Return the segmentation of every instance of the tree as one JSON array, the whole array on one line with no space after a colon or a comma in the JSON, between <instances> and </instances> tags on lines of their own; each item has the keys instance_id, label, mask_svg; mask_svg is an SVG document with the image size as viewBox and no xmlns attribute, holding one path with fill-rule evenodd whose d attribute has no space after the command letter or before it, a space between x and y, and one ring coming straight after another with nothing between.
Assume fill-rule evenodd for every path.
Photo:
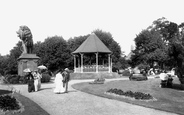
<instances>
[{"instance_id":1,"label":"tree","mask_svg":"<svg viewBox=\"0 0 184 115\"><path fill-rule=\"evenodd\" d=\"M97 36L107 47L108 48L112 51L112 59L114 60L112 60L115 65L119 60L119 59L121 56L121 48L119 44L114 40L111 34L112 33L101 31L103 30L96 30L94 31L93 31ZM68 46L71 51L71 53L77 49L87 38L88 36L89 38L89 33L88 35L82 36L71 38L68 40ZM95 55L91 54L85 54L84 56L85 60L84 58L84 63L85 63L89 64L96 63L96 59ZM99 53L99 64L101 62L108 62L108 55L100 54ZM74 64L73 63L73 58L70 58L71 62L70 65ZM100 58L101 57L103 57L103 61L102 59L101 61L102 58Z\"/></svg>"},{"instance_id":2,"label":"tree","mask_svg":"<svg viewBox=\"0 0 184 115\"><path fill-rule=\"evenodd\" d=\"M22 53L21 48L21 42L20 40L12 50L10 50L10 56L9 54L6 58L7 60L6 65L7 63L5 70L5 74L17 74L18 72L18 68L17 70L18 67L17 60L21 54Z\"/></svg>"},{"instance_id":3,"label":"tree","mask_svg":"<svg viewBox=\"0 0 184 115\"><path fill-rule=\"evenodd\" d=\"M40 57L40 61L39 64L43 64L47 66L49 70L54 71L58 70L59 69L63 69L67 67L68 66L67 63L68 63L67 61L70 57L70 52L67 46L67 43L62 37L58 36L52 36L54 37L50 37L46 38L44 42L43 43L39 42L38 41L35 45L36 50L35 48L34 52Z\"/></svg>"},{"instance_id":4,"label":"tree","mask_svg":"<svg viewBox=\"0 0 184 115\"><path fill-rule=\"evenodd\" d=\"M163 61L163 63L168 65L171 67L176 67L176 72L178 76L181 83L184 84L184 64L183 66L184 58L184 23L179 24L179 25L173 22L167 20L167 19L163 17L154 21L152 25L147 28L148 31L153 31L159 33L160 35L161 40L163 44L165 44L163 48L157 49L154 55L150 56L153 58L155 58L155 55L157 58L164 57L158 60L163 60L167 58L168 60ZM139 59L141 55L135 55L134 58L137 59L137 58ZM157 54L163 54L164 52L165 54L161 56ZM171 64L172 62L172 66Z\"/></svg>"},{"instance_id":5,"label":"tree","mask_svg":"<svg viewBox=\"0 0 184 115\"><path fill-rule=\"evenodd\" d=\"M111 33L102 31L103 30L97 30L99 29L95 30L94 32L99 38L109 49L112 53L112 59L114 60L111 60L115 63L117 63L119 59L121 56L121 48L119 44L114 40Z\"/></svg>"},{"instance_id":6,"label":"tree","mask_svg":"<svg viewBox=\"0 0 184 115\"><path fill-rule=\"evenodd\" d=\"M161 35L162 35L164 40L168 45L169 49L168 49L170 57L172 58L176 68L177 68L177 74L181 83L184 84L184 75L183 77L184 71L184 64L183 66L184 52L184 23L179 24L179 25L173 22L169 21L164 18L162 18L157 20L156 20L154 24L157 26L153 27L153 29L160 31Z\"/></svg>"},{"instance_id":7,"label":"tree","mask_svg":"<svg viewBox=\"0 0 184 115\"><path fill-rule=\"evenodd\" d=\"M7 61L8 63L7 59L8 61L8 55L2 56L0 54L0 75L5 75L5 71L7 66Z\"/></svg>"},{"instance_id":8,"label":"tree","mask_svg":"<svg viewBox=\"0 0 184 115\"><path fill-rule=\"evenodd\" d=\"M132 57L132 61L134 64L134 66L138 65L142 63L146 63L153 67L154 62L156 62L160 63L158 64L163 66L163 63L167 61L169 59L168 56L167 51L167 47L163 40L162 39L159 32L152 30L143 30L140 34L136 36L135 40L136 48L133 52L135 54Z\"/></svg>"}]
</instances>

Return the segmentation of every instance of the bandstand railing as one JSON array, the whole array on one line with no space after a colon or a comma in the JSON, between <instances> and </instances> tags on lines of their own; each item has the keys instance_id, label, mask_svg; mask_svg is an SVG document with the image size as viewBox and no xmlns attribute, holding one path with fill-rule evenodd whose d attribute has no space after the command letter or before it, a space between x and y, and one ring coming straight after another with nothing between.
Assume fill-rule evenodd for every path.
<instances>
[{"instance_id":1,"label":"bandstand railing","mask_svg":"<svg viewBox=\"0 0 184 115\"><path fill-rule=\"evenodd\" d=\"M96 67L96 65L86 65L84 66L83 67L83 72L93 72L91 73L96 72L97 72ZM109 67L107 66L102 65L98 65L98 72L108 72L109 71ZM82 72L81 67L77 67L76 69L75 67L75 72L77 73L81 73Z\"/></svg>"}]
</instances>

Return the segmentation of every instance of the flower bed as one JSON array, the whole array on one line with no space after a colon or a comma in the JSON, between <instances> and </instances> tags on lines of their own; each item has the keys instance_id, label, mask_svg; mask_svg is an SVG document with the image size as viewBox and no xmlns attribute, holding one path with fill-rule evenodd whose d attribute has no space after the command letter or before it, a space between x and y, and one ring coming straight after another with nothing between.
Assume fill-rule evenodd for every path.
<instances>
[{"instance_id":1,"label":"flower bed","mask_svg":"<svg viewBox=\"0 0 184 115\"><path fill-rule=\"evenodd\" d=\"M0 98L0 109L4 111L13 110L19 110L20 108L18 101L13 97L9 95L1 95Z\"/></svg>"},{"instance_id":2,"label":"flower bed","mask_svg":"<svg viewBox=\"0 0 184 115\"><path fill-rule=\"evenodd\" d=\"M104 78L99 78L95 79L92 83L91 81L90 84L104 84L105 80Z\"/></svg>"},{"instance_id":3,"label":"flower bed","mask_svg":"<svg viewBox=\"0 0 184 115\"><path fill-rule=\"evenodd\" d=\"M107 91L106 92L106 93L115 94L121 96L129 97L139 100L151 100L154 98L149 94L144 93L140 92L136 92L128 91L125 92L120 89L113 88L115 89L110 89Z\"/></svg>"}]
</instances>

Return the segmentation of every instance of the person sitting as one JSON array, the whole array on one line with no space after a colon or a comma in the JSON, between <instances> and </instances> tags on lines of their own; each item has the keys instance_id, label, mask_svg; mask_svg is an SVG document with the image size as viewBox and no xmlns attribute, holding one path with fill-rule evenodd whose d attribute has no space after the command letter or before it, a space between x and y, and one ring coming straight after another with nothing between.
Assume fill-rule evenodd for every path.
<instances>
[{"instance_id":1,"label":"person sitting","mask_svg":"<svg viewBox=\"0 0 184 115\"><path fill-rule=\"evenodd\" d=\"M168 75L167 75L165 70L163 70L160 74L159 76L161 80L161 82L160 86L163 87L167 87L167 85Z\"/></svg>"}]
</instances>

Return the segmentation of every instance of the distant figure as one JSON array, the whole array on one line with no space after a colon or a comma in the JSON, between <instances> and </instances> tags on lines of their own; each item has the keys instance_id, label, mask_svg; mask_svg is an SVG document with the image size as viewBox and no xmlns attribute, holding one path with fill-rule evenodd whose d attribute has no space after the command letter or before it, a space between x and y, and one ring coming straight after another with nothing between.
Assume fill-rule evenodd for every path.
<instances>
[{"instance_id":1,"label":"distant figure","mask_svg":"<svg viewBox=\"0 0 184 115\"><path fill-rule=\"evenodd\" d=\"M63 79L63 87L65 87L65 93L68 93L68 83L70 80L70 70L67 68L64 69L66 70L62 73Z\"/></svg>"},{"instance_id":2,"label":"distant figure","mask_svg":"<svg viewBox=\"0 0 184 115\"><path fill-rule=\"evenodd\" d=\"M41 88L41 82L42 74L40 69L39 68L37 75L38 73L38 90L42 89Z\"/></svg>"},{"instance_id":3,"label":"distant figure","mask_svg":"<svg viewBox=\"0 0 184 115\"><path fill-rule=\"evenodd\" d=\"M54 93L60 94L58 93L64 93L65 92L65 88L63 86L63 77L61 73L61 71L59 71L56 75L54 82L55 84Z\"/></svg>"},{"instance_id":4,"label":"distant figure","mask_svg":"<svg viewBox=\"0 0 184 115\"><path fill-rule=\"evenodd\" d=\"M22 41L23 52L21 53L25 53L32 54L33 50L33 42L31 30L26 26L20 26L19 30L16 32L18 35L18 36Z\"/></svg>"},{"instance_id":5,"label":"distant figure","mask_svg":"<svg viewBox=\"0 0 184 115\"><path fill-rule=\"evenodd\" d=\"M34 82L34 77L31 72L31 71L27 73L26 77L28 81L28 92L34 92L35 91Z\"/></svg>"},{"instance_id":6,"label":"distant figure","mask_svg":"<svg viewBox=\"0 0 184 115\"><path fill-rule=\"evenodd\" d=\"M39 75L38 77L38 71L36 70L32 73L34 77L34 84L35 90L37 93L38 89L38 79Z\"/></svg>"},{"instance_id":7,"label":"distant figure","mask_svg":"<svg viewBox=\"0 0 184 115\"><path fill-rule=\"evenodd\" d=\"M165 70L161 72L159 76L161 80L161 87L167 87L167 85L168 75L167 75Z\"/></svg>"}]
</instances>

